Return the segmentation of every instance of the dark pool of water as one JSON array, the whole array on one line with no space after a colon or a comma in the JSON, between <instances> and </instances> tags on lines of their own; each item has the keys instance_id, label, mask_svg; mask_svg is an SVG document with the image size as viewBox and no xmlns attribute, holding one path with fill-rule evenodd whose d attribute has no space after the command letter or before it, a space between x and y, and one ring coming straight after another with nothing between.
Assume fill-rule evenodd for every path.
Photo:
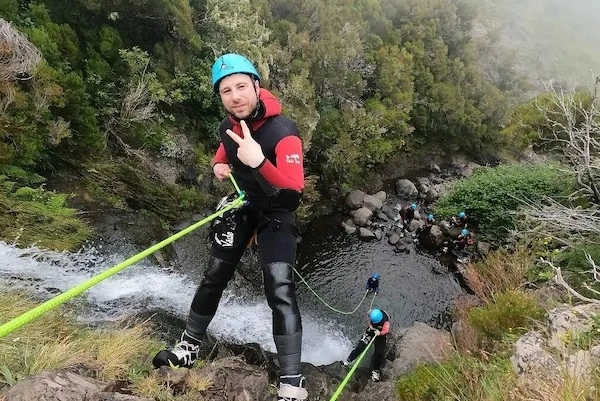
<instances>
[{"instance_id":1,"label":"dark pool of water","mask_svg":"<svg viewBox=\"0 0 600 401\"><path fill-rule=\"evenodd\" d=\"M298 270L314 291L318 294L329 304L342 311L352 311L359 303L364 294L366 280L374 272L381 274L381 285L379 294L375 299L373 306L383 308L391 314L394 327L405 327L416 321L437 325L442 322L453 298L463 291L452 273L444 274L435 273L433 268L441 263L432 256L419 250L414 245L409 245L410 253L396 253L385 237L380 240L364 241L358 238L356 234L350 235L345 232L340 224L342 216L327 216L313 222L303 234L303 238L298 250ZM333 311L323 304L301 281L298 290L301 308L307 308L313 312L317 311L331 320L343 323L349 335L355 335L364 329L371 298L366 299L356 313L349 315L343 315Z\"/></svg>"}]
</instances>

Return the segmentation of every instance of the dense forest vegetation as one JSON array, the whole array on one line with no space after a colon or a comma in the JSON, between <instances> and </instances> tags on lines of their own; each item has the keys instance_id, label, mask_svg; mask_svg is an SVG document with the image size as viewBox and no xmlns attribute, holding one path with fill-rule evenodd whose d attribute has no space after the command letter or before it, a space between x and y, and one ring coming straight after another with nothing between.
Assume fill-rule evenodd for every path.
<instances>
[{"instance_id":1,"label":"dense forest vegetation","mask_svg":"<svg viewBox=\"0 0 600 401\"><path fill-rule=\"evenodd\" d=\"M99 1L90 0L37 2L5 0L0 4L0 15L42 54L40 61L5 78L2 83L0 172L17 185L39 184L44 179L62 172L77 173L92 194L154 211L171 221L203 201L194 192L162 186L150 193L144 181L152 177L157 160L179 160L185 152L181 140L192 145L200 176L209 174L207 161L216 147L218 122L224 117L217 98L210 89L209 69L215 57L226 51L241 52L257 62L266 86L282 98L286 112L299 123L305 145L309 182L318 188L359 186L373 169L395 156L402 148L442 147L478 155L496 147L500 120L506 116L505 92L512 89L505 82L503 91L483 78L476 63L476 49L471 40L471 27L478 10L463 0L346 1L208 1L167 0ZM15 43L6 43L5 57L13 56L20 50ZM164 203L183 205L184 211L165 210Z\"/></svg>"},{"instance_id":2,"label":"dense forest vegetation","mask_svg":"<svg viewBox=\"0 0 600 401\"><path fill-rule=\"evenodd\" d=\"M60 0L34 1L1 0L0 5L3 44L0 89L0 201L6 210L18 210L23 202L37 202L42 210L64 208L66 198L45 193L39 186L61 177L88 197L115 207L128 206L158 214L166 224L188 215L207 202L212 174L208 162L217 145L217 125L223 117L220 101L210 88L210 67L216 56L226 52L240 52L257 62L265 86L281 97L286 113L299 123L306 156L307 189L302 214L306 217L325 189L334 188L342 191L371 182L379 167L403 154L435 152L462 153L483 161L494 155L508 143L526 147L533 140L514 128L507 137L500 132L510 121L510 109L530 86L517 72L518 64L494 47L494 35L472 35L483 14L498 9L468 0L307 0L203 0ZM9 216L0 220L3 231L23 237L23 221L39 219L31 213L18 224ZM55 232L72 232L74 224L67 209Z\"/></svg>"},{"instance_id":3,"label":"dense forest vegetation","mask_svg":"<svg viewBox=\"0 0 600 401\"><path fill-rule=\"evenodd\" d=\"M217 127L224 113L210 86L210 65L223 52L240 52L257 62L265 86L282 98L285 113L298 122L305 147L307 183L301 214L307 218L323 194L342 194L350 188L368 186L384 167L410 157L426 160L429 154L463 155L480 161L501 156L502 161L519 158L527 150L538 151L537 163L507 164L477 169L472 176L455 182L433 207L437 219L448 218L463 210L474 222L477 245L484 239L490 252L466 265L463 277L473 294L456 300L451 311L455 350L447 361L418 367L412 373L394 378L398 400L597 400L600 377L596 366L584 379L571 377L566 367L555 378L545 371L525 379L511 365L515 343L530 330L546 331L544 313L560 303L600 302L600 227L600 174L600 81L585 89L588 71L600 62L598 34L600 3L595 0L330 0L57 0L37 1L0 0L0 240L55 249L77 249L90 234L90 227L68 205L68 192L110 207L128 207L157 215L166 226L210 204L217 192L227 190L214 184L209 161L217 145ZM9 385L24 376L68 363L69 357L82 355L63 346L82 330L70 328L50 315L44 340L63 350L44 358L46 348L35 325L31 335L37 341L6 340L0 382ZM103 340L91 332L83 343L86 357L107 343L128 351L118 354L135 365L133 369L111 370L141 394L164 400L182 399L167 386L147 382L148 364L137 350L160 346L132 331L120 331L127 338ZM556 360L571 361L570 356L600 346L600 318L596 314L586 329L564 333ZM18 298L0 297L0 308L16 315L29 308ZM582 86L570 87L554 79L559 75L579 78Z\"/></svg>"}]
</instances>

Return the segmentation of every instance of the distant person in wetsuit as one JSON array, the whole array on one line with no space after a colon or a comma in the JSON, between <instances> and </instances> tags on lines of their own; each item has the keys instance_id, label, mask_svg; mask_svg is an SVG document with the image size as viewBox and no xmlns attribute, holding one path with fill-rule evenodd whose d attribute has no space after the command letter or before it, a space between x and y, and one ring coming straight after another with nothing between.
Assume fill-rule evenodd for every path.
<instances>
[{"instance_id":1,"label":"distant person in wetsuit","mask_svg":"<svg viewBox=\"0 0 600 401\"><path fill-rule=\"evenodd\" d=\"M380 279L380 277L378 273L374 273L371 277L368 278L365 289L370 293L374 293L376 296L379 291Z\"/></svg>"},{"instance_id":2,"label":"distant person in wetsuit","mask_svg":"<svg viewBox=\"0 0 600 401\"><path fill-rule=\"evenodd\" d=\"M366 330L361 339L356 346L351 352L346 360L342 361L343 366L347 366L354 362L374 338L374 345L375 349L372 357L371 366L371 379L375 382L379 382L381 377L381 368L385 354L387 334L390 332L390 317L388 313L381 309L376 308L369 311L368 315L369 321L369 325Z\"/></svg>"}]
</instances>

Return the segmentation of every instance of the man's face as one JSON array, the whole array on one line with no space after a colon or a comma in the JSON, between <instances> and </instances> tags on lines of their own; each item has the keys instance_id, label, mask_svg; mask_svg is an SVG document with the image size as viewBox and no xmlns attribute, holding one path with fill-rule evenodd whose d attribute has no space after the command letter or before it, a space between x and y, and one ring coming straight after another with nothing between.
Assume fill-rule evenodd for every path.
<instances>
[{"instance_id":1,"label":"man's face","mask_svg":"<svg viewBox=\"0 0 600 401\"><path fill-rule=\"evenodd\" d=\"M224 77L219 84L219 93L225 109L232 115L238 119L244 119L251 115L257 107L259 84L257 81L253 81L250 76L240 73Z\"/></svg>"}]
</instances>

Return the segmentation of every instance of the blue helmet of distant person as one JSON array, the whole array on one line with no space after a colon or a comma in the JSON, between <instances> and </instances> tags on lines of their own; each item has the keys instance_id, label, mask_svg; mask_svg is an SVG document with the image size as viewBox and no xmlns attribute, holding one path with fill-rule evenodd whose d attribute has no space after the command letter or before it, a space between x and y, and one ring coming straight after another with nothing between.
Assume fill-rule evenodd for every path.
<instances>
[{"instance_id":1,"label":"blue helmet of distant person","mask_svg":"<svg viewBox=\"0 0 600 401\"><path fill-rule=\"evenodd\" d=\"M465 218L466 216L465 212L460 212L459 214L458 212L458 217L461 218Z\"/></svg>"},{"instance_id":2,"label":"blue helmet of distant person","mask_svg":"<svg viewBox=\"0 0 600 401\"><path fill-rule=\"evenodd\" d=\"M417 205L414 203L413 202L410 206L412 210L416 210L417 209Z\"/></svg>"},{"instance_id":3,"label":"blue helmet of distant person","mask_svg":"<svg viewBox=\"0 0 600 401\"><path fill-rule=\"evenodd\" d=\"M378 273L373 273L372 278L374 280L378 280L380 277Z\"/></svg>"},{"instance_id":4,"label":"blue helmet of distant person","mask_svg":"<svg viewBox=\"0 0 600 401\"><path fill-rule=\"evenodd\" d=\"M215 63L213 64L211 78L213 90L218 94L219 83L222 79L230 75L240 73L247 74L257 81L261 80L259 73L253 64L245 57L241 55L233 53L229 53L223 55L216 59Z\"/></svg>"},{"instance_id":5,"label":"blue helmet of distant person","mask_svg":"<svg viewBox=\"0 0 600 401\"><path fill-rule=\"evenodd\" d=\"M371 323L374 324L380 323L383 319L383 312L379 309L372 309L369 313L369 318Z\"/></svg>"},{"instance_id":6,"label":"blue helmet of distant person","mask_svg":"<svg viewBox=\"0 0 600 401\"><path fill-rule=\"evenodd\" d=\"M432 214L428 214L427 219L429 221L433 221L434 219L434 215Z\"/></svg>"},{"instance_id":7,"label":"blue helmet of distant person","mask_svg":"<svg viewBox=\"0 0 600 401\"><path fill-rule=\"evenodd\" d=\"M470 232L466 229L462 229L461 231L461 235L464 236L468 235L469 233Z\"/></svg>"}]
</instances>

